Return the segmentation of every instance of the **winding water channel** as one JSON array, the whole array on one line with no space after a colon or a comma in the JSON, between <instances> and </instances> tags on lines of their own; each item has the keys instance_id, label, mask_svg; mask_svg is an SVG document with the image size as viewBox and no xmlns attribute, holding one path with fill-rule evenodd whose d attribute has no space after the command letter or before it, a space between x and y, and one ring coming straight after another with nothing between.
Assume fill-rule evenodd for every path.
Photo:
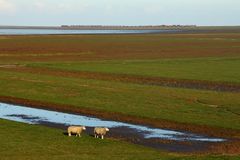
<instances>
[{"instance_id":1,"label":"winding water channel","mask_svg":"<svg viewBox=\"0 0 240 160\"><path fill-rule=\"evenodd\" d=\"M172 147L170 146L163 146L158 140L171 140L181 142L189 142L198 143L198 147L206 143L214 143L227 141L225 139L213 137L208 137L192 133L169 130L158 128L153 128L148 126L132 124L114 121L105 120L97 118L85 116L46 110L26 107L25 106L13 105L4 103L0 103L0 118L30 124L41 124L51 126L59 126L66 127L70 125L82 125L86 126L89 134L90 134L93 127L101 126L110 128L110 132L109 135L122 138L129 139L135 143L153 147L156 148L164 148L170 150L173 148L173 150L178 150L178 148L184 149L181 145Z\"/></svg>"}]
</instances>

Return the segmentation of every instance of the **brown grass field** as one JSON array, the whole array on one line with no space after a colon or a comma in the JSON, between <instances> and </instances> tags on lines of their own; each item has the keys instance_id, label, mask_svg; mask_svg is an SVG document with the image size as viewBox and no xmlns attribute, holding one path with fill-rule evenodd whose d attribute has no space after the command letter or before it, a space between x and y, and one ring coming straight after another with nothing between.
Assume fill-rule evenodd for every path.
<instances>
[{"instance_id":1,"label":"brown grass field","mask_svg":"<svg viewBox=\"0 0 240 160\"><path fill-rule=\"evenodd\" d=\"M135 35L104 35L100 36L96 35L77 35L35 36L1 36L0 41L1 61L61 61L59 62L65 61L98 60L108 60L131 59L148 59L171 58L185 58L208 57L230 57L239 56L240 49L239 42L240 33L224 33L206 34L203 33L199 34L183 34Z\"/></svg>"}]
</instances>

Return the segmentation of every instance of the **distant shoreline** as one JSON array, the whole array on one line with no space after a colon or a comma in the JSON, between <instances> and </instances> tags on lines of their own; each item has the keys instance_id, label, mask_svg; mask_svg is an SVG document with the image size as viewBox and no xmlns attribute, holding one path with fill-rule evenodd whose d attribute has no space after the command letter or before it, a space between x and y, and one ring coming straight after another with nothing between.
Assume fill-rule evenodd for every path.
<instances>
[{"instance_id":1,"label":"distant shoreline","mask_svg":"<svg viewBox=\"0 0 240 160\"><path fill-rule=\"evenodd\" d=\"M192 26L194 25L188 26L182 26L178 25L170 26L104 26L96 25L92 26L84 25L81 26L77 25L67 26L69 25L63 25L61 26L0 26L0 29L46 29L63 30L169 30L190 29L197 28L197 26Z\"/></svg>"},{"instance_id":2,"label":"distant shoreline","mask_svg":"<svg viewBox=\"0 0 240 160\"><path fill-rule=\"evenodd\" d=\"M87 34L93 35L97 35L122 34L120 35L129 34L183 34L212 33L240 33L240 26L179 26L181 25L175 26L68 26L62 25L64 26L0 26L0 31L1 29L0 35L78 35L76 34L82 35L80 34L89 35ZM5 30L9 30L7 29L17 30L15 31L2 31ZM21 30L25 30L26 31L21 31ZM39 31L36 30L41 30Z\"/></svg>"}]
</instances>

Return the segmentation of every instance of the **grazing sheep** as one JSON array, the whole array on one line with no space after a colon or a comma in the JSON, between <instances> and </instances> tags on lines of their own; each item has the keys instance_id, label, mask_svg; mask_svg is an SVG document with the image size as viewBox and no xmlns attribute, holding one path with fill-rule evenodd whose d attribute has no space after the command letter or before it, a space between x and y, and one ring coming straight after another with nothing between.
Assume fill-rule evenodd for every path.
<instances>
[{"instance_id":1,"label":"grazing sheep","mask_svg":"<svg viewBox=\"0 0 240 160\"><path fill-rule=\"evenodd\" d=\"M77 134L75 135L81 137L81 134L83 130L86 130L85 126L71 126L69 127L68 128L68 135L71 136L71 134Z\"/></svg>"},{"instance_id":2,"label":"grazing sheep","mask_svg":"<svg viewBox=\"0 0 240 160\"><path fill-rule=\"evenodd\" d=\"M108 128L107 128L98 127L94 128L94 134L95 138L99 138L97 137L101 136L101 139L104 139L104 137L109 130Z\"/></svg>"}]
</instances>

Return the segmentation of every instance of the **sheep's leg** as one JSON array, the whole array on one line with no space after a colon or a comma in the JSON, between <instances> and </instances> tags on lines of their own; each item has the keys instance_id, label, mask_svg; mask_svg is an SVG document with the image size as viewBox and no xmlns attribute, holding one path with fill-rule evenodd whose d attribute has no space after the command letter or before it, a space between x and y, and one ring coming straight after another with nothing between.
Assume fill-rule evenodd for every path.
<instances>
[{"instance_id":1,"label":"sheep's leg","mask_svg":"<svg viewBox=\"0 0 240 160\"><path fill-rule=\"evenodd\" d=\"M71 133L69 131L68 136L71 136Z\"/></svg>"},{"instance_id":2,"label":"sheep's leg","mask_svg":"<svg viewBox=\"0 0 240 160\"><path fill-rule=\"evenodd\" d=\"M79 132L79 137L81 137L81 134Z\"/></svg>"},{"instance_id":3,"label":"sheep's leg","mask_svg":"<svg viewBox=\"0 0 240 160\"><path fill-rule=\"evenodd\" d=\"M104 137L105 136L101 135L101 138L104 139Z\"/></svg>"}]
</instances>

